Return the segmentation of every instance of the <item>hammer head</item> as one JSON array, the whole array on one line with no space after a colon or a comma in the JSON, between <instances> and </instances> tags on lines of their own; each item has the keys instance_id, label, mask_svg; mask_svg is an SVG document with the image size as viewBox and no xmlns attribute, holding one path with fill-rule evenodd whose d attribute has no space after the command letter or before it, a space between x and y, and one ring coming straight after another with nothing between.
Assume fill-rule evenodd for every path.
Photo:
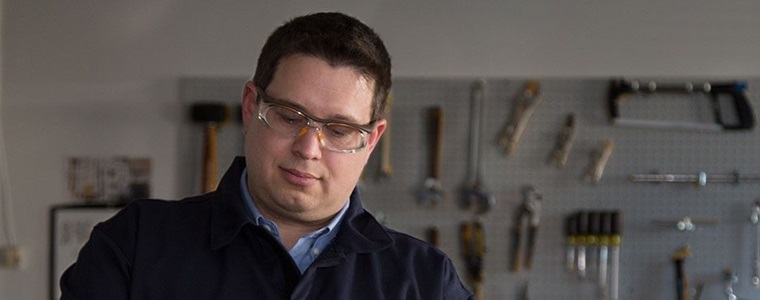
<instances>
[{"instance_id":1,"label":"hammer head","mask_svg":"<svg viewBox=\"0 0 760 300\"><path fill-rule=\"evenodd\" d=\"M230 110L227 105L219 102L201 102L191 105L191 117L192 121L204 124L215 123L223 123L229 121L230 117Z\"/></svg>"}]
</instances>

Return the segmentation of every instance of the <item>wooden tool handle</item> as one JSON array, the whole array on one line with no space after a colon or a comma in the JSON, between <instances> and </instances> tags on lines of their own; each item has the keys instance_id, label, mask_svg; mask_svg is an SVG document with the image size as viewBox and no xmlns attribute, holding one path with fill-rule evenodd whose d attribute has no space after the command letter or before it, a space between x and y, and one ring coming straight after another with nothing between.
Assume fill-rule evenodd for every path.
<instances>
[{"instance_id":1,"label":"wooden tool handle","mask_svg":"<svg viewBox=\"0 0 760 300\"><path fill-rule=\"evenodd\" d=\"M205 193L210 192L215 190L217 186L217 124L209 124L206 128L204 136L203 170L202 175L202 192Z\"/></svg>"},{"instance_id":2,"label":"wooden tool handle","mask_svg":"<svg viewBox=\"0 0 760 300\"><path fill-rule=\"evenodd\" d=\"M441 171L443 148L443 133L444 119L442 106L437 106L429 109L430 134L433 144L431 150L430 177L437 179L440 179L441 175Z\"/></svg>"}]
</instances>

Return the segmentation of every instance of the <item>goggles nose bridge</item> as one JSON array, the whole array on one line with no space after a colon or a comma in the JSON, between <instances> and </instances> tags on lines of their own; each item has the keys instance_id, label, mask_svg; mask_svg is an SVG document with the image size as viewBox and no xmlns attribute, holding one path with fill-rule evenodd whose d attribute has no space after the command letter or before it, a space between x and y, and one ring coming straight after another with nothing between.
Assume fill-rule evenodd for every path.
<instances>
[{"instance_id":1,"label":"goggles nose bridge","mask_svg":"<svg viewBox=\"0 0 760 300\"><path fill-rule=\"evenodd\" d=\"M306 123L298 132L298 136L302 136L308 133L309 128L314 128L316 131L321 142L322 138L322 128L324 125L307 117L306 118Z\"/></svg>"}]
</instances>

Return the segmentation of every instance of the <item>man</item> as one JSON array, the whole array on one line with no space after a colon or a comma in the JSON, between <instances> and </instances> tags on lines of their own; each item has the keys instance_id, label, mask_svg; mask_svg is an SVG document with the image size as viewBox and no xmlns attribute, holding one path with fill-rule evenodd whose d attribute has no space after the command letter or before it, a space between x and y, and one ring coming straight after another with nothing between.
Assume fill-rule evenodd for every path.
<instances>
[{"instance_id":1,"label":"man","mask_svg":"<svg viewBox=\"0 0 760 300\"><path fill-rule=\"evenodd\" d=\"M390 90L390 58L380 38L368 27L352 17L337 13L319 13L294 19L279 28L270 36L262 50L253 79L245 84L242 100L246 159L237 158L222 179L216 191L180 201L143 200L134 202L113 218L97 226L76 261L61 278L62 299L471 299L471 293L463 286L449 258L434 247L412 237L383 227L363 209L355 188L361 172L387 125L383 117L386 96Z\"/></svg>"}]
</instances>

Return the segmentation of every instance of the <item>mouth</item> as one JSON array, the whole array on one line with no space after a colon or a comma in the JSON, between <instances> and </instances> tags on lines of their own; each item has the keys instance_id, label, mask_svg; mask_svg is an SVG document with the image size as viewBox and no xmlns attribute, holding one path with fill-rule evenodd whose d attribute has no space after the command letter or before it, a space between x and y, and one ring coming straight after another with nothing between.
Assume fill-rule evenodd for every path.
<instances>
[{"instance_id":1,"label":"mouth","mask_svg":"<svg viewBox=\"0 0 760 300\"><path fill-rule=\"evenodd\" d=\"M306 186L314 184L320 180L317 176L309 173L300 171L296 169L285 168L281 168L284 178L290 183L294 185L301 186Z\"/></svg>"}]
</instances>

